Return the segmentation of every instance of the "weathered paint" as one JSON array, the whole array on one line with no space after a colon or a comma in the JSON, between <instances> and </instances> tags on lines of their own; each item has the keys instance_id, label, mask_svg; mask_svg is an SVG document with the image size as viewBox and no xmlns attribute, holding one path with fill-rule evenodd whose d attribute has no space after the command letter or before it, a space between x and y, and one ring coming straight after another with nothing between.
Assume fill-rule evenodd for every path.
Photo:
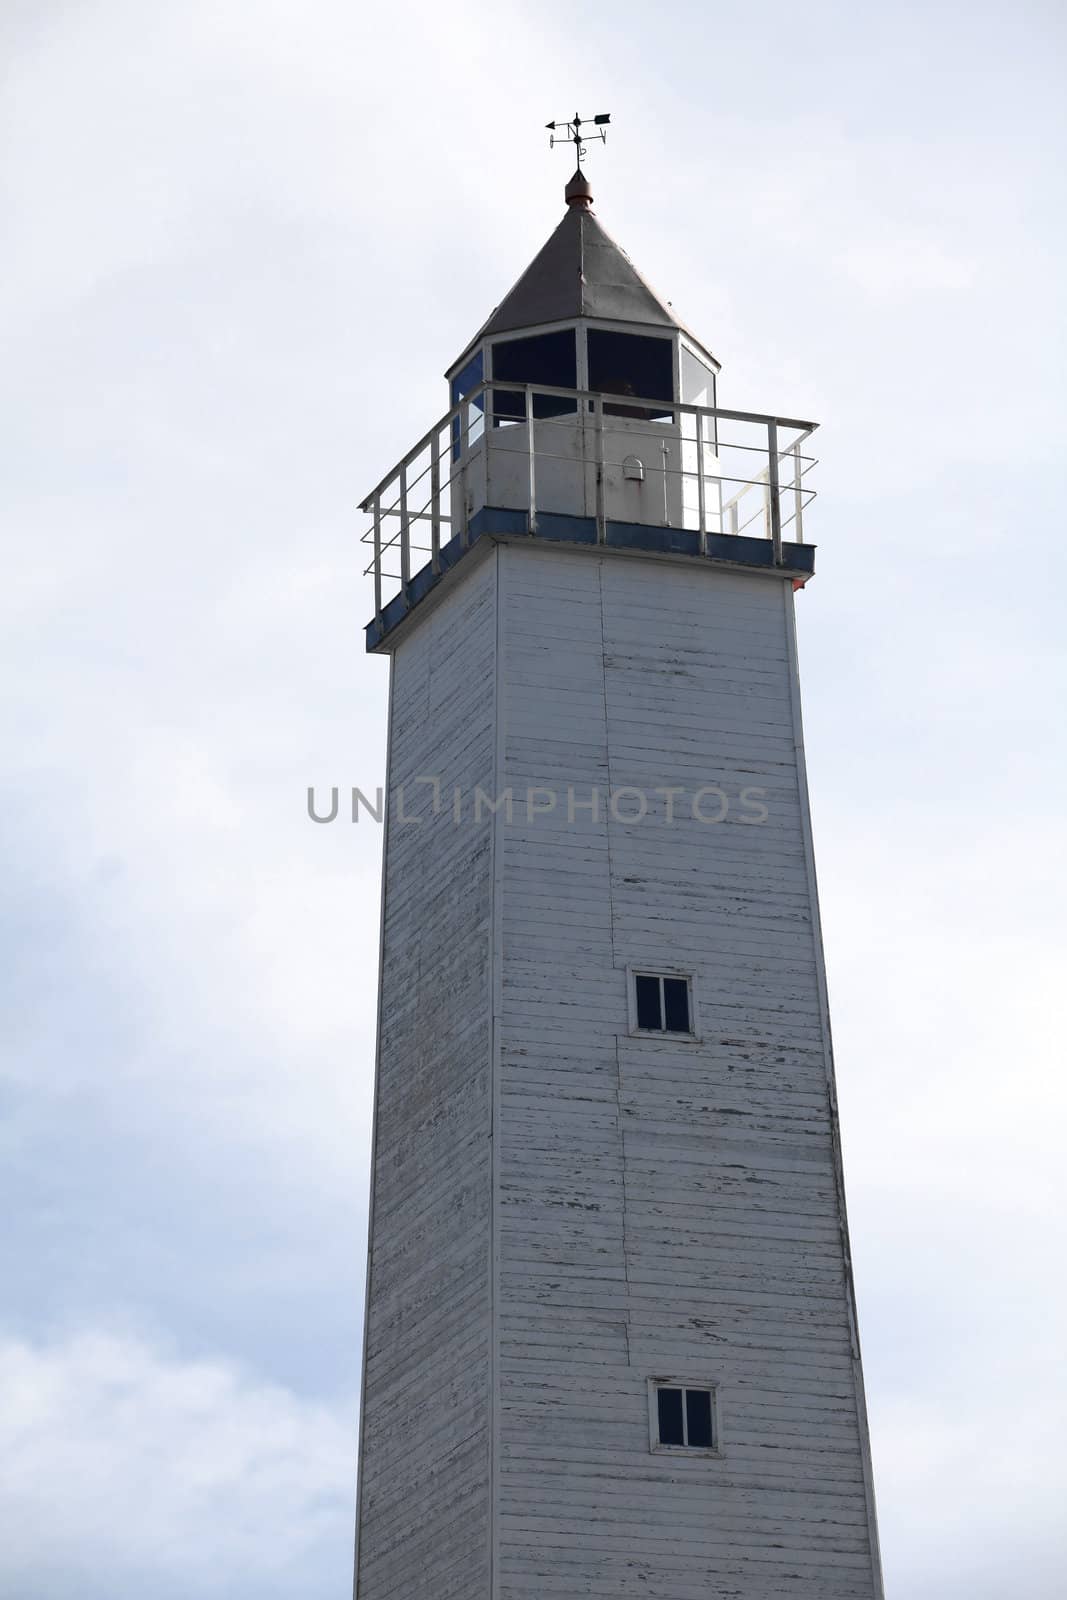
<instances>
[{"instance_id":1,"label":"weathered paint","mask_svg":"<svg viewBox=\"0 0 1067 1600\"><path fill-rule=\"evenodd\" d=\"M406 785L408 823L391 814L387 834L360 1471L357 1590L360 1600L422 1595L440 1600L489 1594L490 990L491 838L487 829L454 828L446 810L434 815L432 787L412 782L420 776L439 776L446 786L491 785L495 760L495 571L492 563L473 564L466 581L409 638L393 662L390 701L390 785Z\"/></svg>"},{"instance_id":2,"label":"weathered paint","mask_svg":"<svg viewBox=\"0 0 1067 1600\"><path fill-rule=\"evenodd\" d=\"M487 541L461 582L422 617L412 614L393 658L390 780L438 774L446 791L555 789L556 812L455 824L448 808L388 833L357 1597L416 1595L511 1600L540 1595L876 1600L881 1591L844 1212L793 642L791 585L783 576L604 551ZM566 807L566 791L679 788L690 796L704 785L765 791L766 820L701 822L678 800L674 825L654 810L640 823ZM689 1458L649 1450L648 1379L663 1376L717 1385L722 1454ZM698 1039L639 1038L630 1033L627 968L693 973Z\"/></svg>"}]
</instances>

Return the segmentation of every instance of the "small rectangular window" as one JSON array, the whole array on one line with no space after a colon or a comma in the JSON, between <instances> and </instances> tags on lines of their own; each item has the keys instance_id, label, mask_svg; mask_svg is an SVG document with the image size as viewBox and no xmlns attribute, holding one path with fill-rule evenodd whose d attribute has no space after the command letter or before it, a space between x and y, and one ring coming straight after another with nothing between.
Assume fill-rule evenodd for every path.
<instances>
[{"instance_id":1,"label":"small rectangular window","mask_svg":"<svg viewBox=\"0 0 1067 1600\"><path fill-rule=\"evenodd\" d=\"M661 974L635 973L633 991L635 1026L638 1031L693 1036L691 980L686 977Z\"/></svg>"},{"instance_id":2,"label":"small rectangular window","mask_svg":"<svg viewBox=\"0 0 1067 1600\"><path fill-rule=\"evenodd\" d=\"M685 1445L685 1430L683 1418L683 1390L674 1388L664 1387L657 1390L658 1412L658 1438L660 1443L671 1445Z\"/></svg>"},{"instance_id":3,"label":"small rectangular window","mask_svg":"<svg viewBox=\"0 0 1067 1600\"><path fill-rule=\"evenodd\" d=\"M688 983L685 979L665 977L662 981L664 1001L664 1031L686 1033L690 1031Z\"/></svg>"},{"instance_id":4,"label":"small rectangular window","mask_svg":"<svg viewBox=\"0 0 1067 1600\"><path fill-rule=\"evenodd\" d=\"M719 1446L716 1413L716 1392L714 1386L695 1386L667 1380L650 1380L651 1395L650 1420L652 1449L682 1450L718 1454Z\"/></svg>"},{"instance_id":5,"label":"small rectangular window","mask_svg":"<svg viewBox=\"0 0 1067 1600\"><path fill-rule=\"evenodd\" d=\"M637 975L635 979L637 1022L638 1028L652 1031L664 1029L661 1001L661 979L648 975Z\"/></svg>"},{"instance_id":6,"label":"small rectangular window","mask_svg":"<svg viewBox=\"0 0 1067 1600\"><path fill-rule=\"evenodd\" d=\"M685 1394L686 1432L685 1444L694 1448L712 1448L713 1443L710 1390L686 1389Z\"/></svg>"}]
</instances>

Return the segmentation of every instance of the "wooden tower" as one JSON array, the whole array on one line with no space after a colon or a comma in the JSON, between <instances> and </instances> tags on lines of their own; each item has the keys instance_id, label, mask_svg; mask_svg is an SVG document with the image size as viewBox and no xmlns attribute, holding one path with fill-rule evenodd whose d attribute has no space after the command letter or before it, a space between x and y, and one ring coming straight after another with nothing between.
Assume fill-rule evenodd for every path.
<instances>
[{"instance_id":1,"label":"wooden tower","mask_svg":"<svg viewBox=\"0 0 1067 1600\"><path fill-rule=\"evenodd\" d=\"M867 1430L849 1256L796 662L793 594L813 574L814 548L803 537L812 423L720 409L717 360L643 280L594 214L588 182L576 172L560 226L449 372L451 408L366 500L376 600L367 648L390 659L388 784L356 1575L356 1600L572 1600L593 1595L663 1600L874 1600L882 1594Z\"/></svg>"}]
</instances>

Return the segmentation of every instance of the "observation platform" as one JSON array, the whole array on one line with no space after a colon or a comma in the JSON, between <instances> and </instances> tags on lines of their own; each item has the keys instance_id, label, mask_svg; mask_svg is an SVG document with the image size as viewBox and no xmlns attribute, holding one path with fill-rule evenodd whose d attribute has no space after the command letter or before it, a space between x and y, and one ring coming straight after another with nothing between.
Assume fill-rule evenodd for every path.
<instances>
[{"instance_id":1,"label":"observation platform","mask_svg":"<svg viewBox=\"0 0 1067 1600\"><path fill-rule=\"evenodd\" d=\"M815 495L806 480L816 458L803 452L816 423L590 390L485 382L458 401L361 503L371 521L361 540L372 548L366 571L374 581L374 616L365 628L368 652L390 651L400 625L437 590L456 581L465 554L484 541L537 539L556 544L762 572L801 587L814 573L815 546L803 541L803 518Z\"/></svg>"}]
</instances>

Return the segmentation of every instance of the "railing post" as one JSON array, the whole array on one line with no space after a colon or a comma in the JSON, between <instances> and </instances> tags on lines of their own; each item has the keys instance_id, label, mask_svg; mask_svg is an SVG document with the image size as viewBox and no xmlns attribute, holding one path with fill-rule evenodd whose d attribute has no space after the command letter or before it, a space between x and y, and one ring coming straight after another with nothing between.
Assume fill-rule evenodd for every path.
<instances>
[{"instance_id":1,"label":"railing post","mask_svg":"<svg viewBox=\"0 0 1067 1600\"><path fill-rule=\"evenodd\" d=\"M461 545L465 550L469 545L469 513L468 470L470 443L470 402L465 398L461 405L460 414L461 467L460 474L461 516ZM488 455L486 461L486 470L488 474ZM485 441L488 448L488 433Z\"/></svg>"},{"instance_id":2,"label":"railing post","mask_svg":"<svg viewBox=\"0 0 1067 1600\"><path fill-rule=\"evenodd\" d=\"M782 561L781 512L779 495L778 446L777 423L771 420L767 425L768 447L768 490L770 535L772 543L774 564L780 566Z\"/></svg>"},{"instance_id":3,"label":"railing post","mask_svg":"<svg viewBox=\"0 0 1067 1600\"><path fill-rule=\"evenodd\" d=\"M375 618L380 622L382 609L382 563L380 491L373 496L373 538L374 560L373 567Z\"/></svg>"},{"instance_id":4,"label":"railing post","mask_svg":"<svg viewBox=\"0 0 1067 1600\"><path fill-rule=\"evenodd\" d=\"M532 386L526 383L524 390L526 442L528 458L528 493L527 532L534 535L537 530L535 443L534 418L534 399Z\"/></svg>"},{"instance_id":5,"label":"railing post","mask_svg":"<svg viewBox=\"0 0 1067 1600\"><path fill-rule=\"evenodd\" d=\"M707 555L706 506L706 496L704 474L704 420L703 411L697 410L696 416L697 482L698 486L699 550L701 555Z\"/></svg>"},{"instance_id":6,"label":"railing post","mask_svg":"<svg viewBox=\"0 0 1067 1600\"><path fill-rule=\"evenodd\" d=\"M670 527L675 507L668 478L675 469L683 482L691 474L685 465L689 444L695 442L697 455L699 550L707 555L713 534L755 532L759 518L755 491L762 490L764 527L776 569L785 568L784 542L794 540L785 530L795 520L797 543L804 541L803 510L814 501L814 491L805 488L805 476L817 462L802 450L817 424L759 414L729 412L675 402L678 413L695 417L694 438L682 438L679 467L672 469L672 447L660 437L663 477L663 522ZM471 544L471 501L481 506L493 499L489 465L494 384L480 383L473 396L463 396L359 505L373 523L362 535L363 544L373 543L373 559L364 570L373 576L374 615L380 628L396 594L386 600L385 554L399 544L401 606L411 606L414 525L425 520L431 524L431 571L438 577L443 567L442 538L453 538L463 550ZM529 530L536 533L538 522L537 452L548 430L538 426L537 400L556 396L578 406L582 418L585 508L589 505L588 423L591 416L594 430L596 540L606 544L607 476L604 398L590 390L568 390L540 384L506 383L507 392L523 389L525 412L516 419L512 405L509 418L524 425L529 470L524 492ZM765 429L767 464L751 478L722 473L734 445L725 444L726 461L717 456L719 418ZM486 407L485 464L473 455L471 405ZM514 473L523 435L509 428L496 442ZM428 513L421 493L411 500L423 478L429 477ZM740 483L738 492L724 501L725 485ZM793 498L788 517L781 501L788 490ZM707 472L707 451L711 450L716 472ZM394 516L399 520L399 535L389 532ZM742 498L747 508L744 523L739 512ZM480 474L472 490L472 472ZM780 444L784 429L789 442ZM659 498L650 481L649 492Z\"/></svg>"},{"instance_id":7,"label":"railing post","mask_svg":"<svg viewBox=\"0 0 1067 1600\"><path fill-rule=\"evenodd\" d=\"M594 397L595 467L595 501L596 535L598 544L606 544L606 522L604 468L604 422L603 399L599 394Z\"/></svg>"},{"instance_id":8,"label":"railing post","mask_svg":"<svg viewBox=\"0 0 1067 1600\"><path fill-rule=\"evenodd\" d=\"M408 585L410 581L410 522L408 506L408 470L406 462L400 469L400 481L399 504L401 530L401 578L402 588L406 602Z\"/></svg>"},{"instance_id":9,"label":"railing post","mask_svg":"<svg viewBox=\"0 0 1067 1600\"><path fill-rule=\"evenodd\" d=\"M431 526L431 567L434 574L440 573L441 492L440 473L440 454L441 438L439 430L435 430L430 443L430 504ZM450 429L446 435L450 449Z\"/></svg>"}]
</instances>

